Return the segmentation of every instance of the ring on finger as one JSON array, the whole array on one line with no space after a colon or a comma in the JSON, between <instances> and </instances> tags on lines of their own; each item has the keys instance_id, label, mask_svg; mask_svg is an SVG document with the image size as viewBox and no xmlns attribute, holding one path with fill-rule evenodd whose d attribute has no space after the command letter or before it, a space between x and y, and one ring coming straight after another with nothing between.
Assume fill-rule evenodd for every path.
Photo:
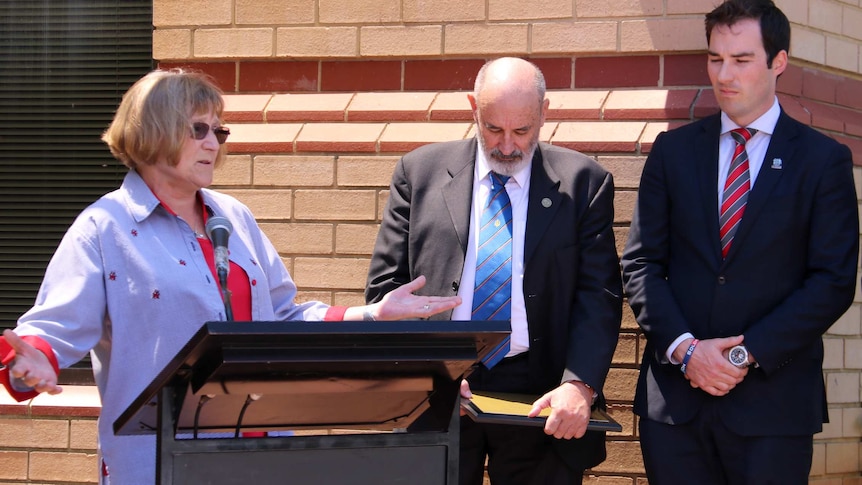
<instances>
[{"instance_id":1,"label":"ring on finger","mask_svg":"<svg viewBox=\"0 0 862 485\"><path fill-rule=\"evenodd\" d=\"M430 304L426 304L423 306L423 310L427 311L430 310Z\"/></svg>"}]
</instances>

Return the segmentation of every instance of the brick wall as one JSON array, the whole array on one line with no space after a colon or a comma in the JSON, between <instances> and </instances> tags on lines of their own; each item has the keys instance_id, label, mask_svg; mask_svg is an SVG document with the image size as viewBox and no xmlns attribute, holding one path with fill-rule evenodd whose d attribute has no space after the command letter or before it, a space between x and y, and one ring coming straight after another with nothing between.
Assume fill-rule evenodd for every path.
<instances>
[{"instance_id":1,"label":"brick wall","mask_svg":"<svg viewBox=\"0 0 862 485\"><path fill-rule=\"evenodd\" d=\"M480 57L490 57L508 54L540 57L561 55L592 56L698 52L704 49L703 14L714 6L714 0L544 0L532 2L513 0L289 0L155 0L153 57L161 61L310 60L312 64L321 59L361 60ZM792 58L849 73L862 74L862 29L862 8L857 0L776 0L791 21L793 29Z\"/></svg>"}]
</instances>

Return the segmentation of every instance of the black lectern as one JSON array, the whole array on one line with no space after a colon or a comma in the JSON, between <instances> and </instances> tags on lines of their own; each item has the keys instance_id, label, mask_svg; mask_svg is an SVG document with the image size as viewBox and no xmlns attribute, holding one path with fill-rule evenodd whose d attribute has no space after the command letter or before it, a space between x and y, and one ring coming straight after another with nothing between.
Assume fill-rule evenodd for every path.
<instances>
[{"instance_id":1,"label":"black lectern","mask_svg":"<svg viewBox=\"0 0 862 485\"><path fill-rule=\"evenodd\" d=\"M451 485L457 483L459 382L485 355L511 331L507 321L398 321L394 322L208 322L201 329L113 424L116 434L157 434L157 484L170 484L372 484ZM248 431L294 431L290 437L233 438ZM330 430L323 434L310 434L310 430Z\"/></svg>"}]
</instances>

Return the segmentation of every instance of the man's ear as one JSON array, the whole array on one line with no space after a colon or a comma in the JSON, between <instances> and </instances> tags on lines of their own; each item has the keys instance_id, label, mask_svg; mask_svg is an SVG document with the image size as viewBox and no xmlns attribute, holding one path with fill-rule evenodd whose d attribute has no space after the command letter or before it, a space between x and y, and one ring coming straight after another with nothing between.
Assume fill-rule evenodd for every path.
<instances>
[{"instance_id":1,"label":"man's ear","mask_svg":"<svg viewBox=\"0 0 862 485\"><path fill-rule=\"evenodd\" d=\"M780 50L772 60L772 69L777 77L783 73L787 67L788 63L788 54L786 50Z\"/></svg>"},{"instance_id":2,"label":"man's ear","mask_svg":"<svg viewBox=\"0 0 862 485\"><path fill-rule=\"evenodd\" d=\"M477 102L475 96L472 94L468 94L467 96L470 103L472 112L473 118L476 123L478 123L478 111Z\"/></svg>"}]
</instances>

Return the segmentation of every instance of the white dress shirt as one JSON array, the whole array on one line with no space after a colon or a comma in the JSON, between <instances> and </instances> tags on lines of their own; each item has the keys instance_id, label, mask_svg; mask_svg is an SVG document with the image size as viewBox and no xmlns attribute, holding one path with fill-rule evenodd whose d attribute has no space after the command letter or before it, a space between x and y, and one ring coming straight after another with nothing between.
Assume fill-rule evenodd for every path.
<instances>
[{"instance_id":1,"label":"white dress shirt","mask_svg":"<svg viewBox=\"0 0 862 485\"><path fill-rule=\"evenodd\" d=\"M524 260L524 239L525 235L531 170L531 163L509 178L505 187L512 206L513 225L512 264L511 340L509 357L529 350L529 336L523 290ZM481 148L477 148L476 163L474 169L474 177L468 242L463 271L460 282L458 294L462 299L462 304L455 308L452 315L452 320L471 320L473 294L475 283L475 273L478 245L477 236L482 213L491 190L490 171L485 154Z\"/></svg>"}]
</instances>

